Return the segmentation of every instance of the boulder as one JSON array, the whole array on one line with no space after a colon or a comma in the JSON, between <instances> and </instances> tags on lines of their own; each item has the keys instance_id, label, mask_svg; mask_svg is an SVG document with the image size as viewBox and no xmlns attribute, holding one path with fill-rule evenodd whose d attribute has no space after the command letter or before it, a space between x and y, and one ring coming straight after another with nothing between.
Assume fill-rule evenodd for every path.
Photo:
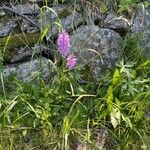
<instances>
[{"instance_id":1,"label":"boulder","mask_svg":"<svg viewBox=\"0 0 150 150\"><path fill-rule=\"evenodd\" d=\"M10 32L14 30L17 26L17 21L13 19L8 19L8 17L5 21L5 18L1 18L3 19L0 19L0 38L3 37L7 36L7 34L8 36Z\"/></svg>"},{"instance_id":2,"label":"boulder","mask_svg":"<svg viewBox=\"0 0 150 150\"><path fill-rule=\"evenodd\" d=\"M0 38L0 51L2 51L3 55L4 61L11 62L13 62L18 61L30 56L41 53L43 49L43 46L41 45L37 45L36 47L35 42L36 44L38 40L40 35L39 33L21 33L19 34L11 35L8 37ZM9 38L9 42L7 43L7 41ZM7 44L6 46L6 42ZM4 51L5 49L5 53Z\"/></svg>"},{"instance_id":3,"label":"boulder","mask_svg":"<svg viewBox=\"0 0 150 150\"><path fill-rule=\"evenodd\" d=\"M109 13L108 14L104 20L103 27L104 27L120 31L121 30L126 31L126 33L129 29L131 25L130 20L129 20L123 16L119 16L114 13L111 12Z\"/></svg>"},{"instance_id":4,"label":"boulder","mask_svg":"<svg viewBox=\"0 0 150 150\"><path fill-rule=\"evenodd\" d=\"M105 70L107 69L111 69L115 64L119 55L119 44L122 40L121 36L117 33L110 29L103 28L99 28L99 27L95 25L91 26L85 25L87 26L81 26L77 29L75 30L75 34L72 34L71 37L71 49L72 53L76 54L78 60L78 64L89 67L93 75L97 77L98 76Z\"/></svg>"},{"instance_id":5,"label":"boulder","mask_svg":"<svg viewBox=\"0 0 150 150\"><path fill-rule=\"evenodd\" d=\"M139 6L136 10L135 15L133 22L132 27L131 29L134 34L139 37L141 44L141 45L143 52L144 55L149 58L150 56L150 8L144 8L143 6Z\"/></svg>"},{"instance_id":6,"label":"boulder","mask_svg":"<svg viewBox=\"0 0 150 150\"><path fill-rule=\"evenodd\" d=\"M16 64L12 65L4 66L3 73L4 78L8 77L11 73L16 74L16 76L17 78L26 82L29 82L36 79L37 80L39 76L43 78L44 80L49 81L52 74L51 74L53 69L52 64L48 59L42 58L36 58L38 59L34 59L30 61L21 63L22 64Z\"/></svg>"},{"instance_id":7,"label":"boulder","mask_svg":"<svg viewBox=\"0 0 150 150\"><path fill-rule=\"evenodd\" d=\"M27 20L20 17L18 21L19 21L20 25L20 28L22 32L29 33L34 33L39 32L39 29L28 21ZM27 18L31 20L36 24L37 24L39 17L40 16L36 16L32 15L34 16L28 16Z\"/></svg>"},{"instance_id":8,"label":"boulder","mask_svg":"<svg viewBox=\"0 0 150 150\"><path fill-rule=\"evenodd\" d=\"M39 14L40 10L39 6L36 4L32 4L26 3L28 4L17 5L12 7L12 11L13 10L20 14L25 15L35 15Z\"/></svg>"},{"instance_id":9,"label":"boulder","mask_svg":"<svg viewBox=\"0 0 150 150\"><path fill-rule=\"evenodd\" d=\"M58 22L58 18L59 18L62 24L62 27L69 32L73 30L73 29L77 27L82 23L83 19L82 20L82 15L80 14L76 11L70 8L66 5L57 5L59 6L55 6L49 9L52 9L50 10L48 9L46 10L41 14L42 18L42 19L39 20L39 22L42 27L43 31L47 28L49 27L49 29L47 35L47 39L48 39L52 36L56 36L58 34L59 30L58 30L59 28L57 24L55 22L59 23ZM53 13L52 11L53 9Z\"/></svg>"},{"instance_id":10,"label":"boulder","mask_svg":"<svg viewBox=\"0 0 150 150\"><path fill-rule=\"evenodd\" d=\"M144 8L143 6L139 6L135 11L135 15L132 26L132 32L144 31L148 29L150 30L150 8Z\"/></svg>"},{"instance_id":11,"label":"boulder","mask_svg":"<svg viewBox=\"0 0 150 150\"><path fill-rule=\"evenodd\" d=\"M12 57L8 60L12 63L14 63L25 59L32 56L37 55L41 53L43 53L41 52L45 49L44 45L40 44L42 45L36 45L33 47L26 47L18 48L14 48L15 53L16 52L13 56L14 57Z\"/></svg>"}]
</instances>

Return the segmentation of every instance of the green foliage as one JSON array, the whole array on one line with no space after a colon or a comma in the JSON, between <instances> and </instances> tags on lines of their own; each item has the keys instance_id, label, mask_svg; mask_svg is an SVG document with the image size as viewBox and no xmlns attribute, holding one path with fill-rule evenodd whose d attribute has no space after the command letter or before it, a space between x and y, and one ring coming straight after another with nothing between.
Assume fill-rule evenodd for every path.
<instances>
[{"instance_id":1,"label":"green foliage","mask_svg":"<svg viewBox=\"0 0 150 150\"><path fill-rule=\"evenodd\" d=\"M88 123L89 128L87 131L91 128L104 128L109 131L110 136L117 141L116 147L120 148L125 146L128 150L132 146L139 148L140 146L147 145L147 143L144 139L148 132L149 128L148 124L149 122L145 117L145 111L150 109L150 91L149 93L150 86L150 82L149 78L150 74L150 61L146 61L139 65L130 62L125 64L122 60L117 66L113 74L110 73L104 76L108 80L103 80L103 77L99 78L99 84L94 86L93 85L94 80L86 84L80 85L79 82L80 77L78 75L80 70L69 72L61 72L57 75L55 77L50 85L46 85L41 79L37 84L29 83L25 83L11 78L11 88L5 81L5 90L7 94L5 99L1 90L0 97L1 110L0 115L1 128L11 127L15 128L28 127L41 128L51 133L55 128L62 129L59 133L63 138L63 143L62 147L68 147L69 137L75 129L86 129ZM86 140L86 135L81 131L78 136L83 136ZM89 132L88 139L89 144L92 139ZM28 134L24 131L22 136ZM136 136L136 141L133 140Z\"/></svg>"},{"instance_id":2,"label":"green foliage","mask_svg":"<svg viewBox=\"0 0 150 150\"><path fill-rule=\"evenodd\" d=\"M140 2L140 0L119 0L118 3L119 8L118 12L129 11L130 8L136 4Z\"/></svg>"},{"instance_id":3,"label":"green foliage","mask_svg":"<svg viewBox=\"0 0 150 150\"><path fill-rule=\"evenodd\" d=\"M141 46L143 42L143 39L142 34L138 33L139 34L134 34L128 33L124 38L124 40L121 45L122 45L122 50L120 52L120 61L122 58L126 61L130 61L134 62L138 61L140 62L145 60L146 59L146 55L144 53L142 49L144 49Z\"/></svg>"},{"instance_id":4,"label":"green foliage","mask_svg":"<svg viewBox=\"0 0 150 150\"><path fill-rule=\"evenodd\" d=\"M118 68L114 71L114 74L112 80L112 84L109 85L106 95L106 105L102 100L96 110L99 119L100 118L101 118L103 113L104 116L109 117L106 115L110 114L110 121L113 126L115 129L114 134L117 135L116 140L119 140L120 144L120 148L123 147L129 149L130 147L130 143L137 145L137 146L136 150L140 145L138 144L145 145L146 145L146 141L144 141L143 137L146 132L148 133L149 128L147 122L148 121L145 117L145 110L149 110L150 106L150 82L149 78L150 74L150 70L149 72L150 66L149 61L147 61L143 63L138 67L134 68L135 64L130 63L124 64L124 61L122 61L118 64ZM135 137L136 137L136 141L139 137L138 143L132 143ZM102 109L102 105L107 108L108 109ZM128 133L127 136L124 132ZM141 68L140 70L139 72L139 68ZM105 113L103 112L106 111ZM142 132L144 131L145 133Z\"/></svg>"},{"instance_id":5,"label":"green foliage","mask_svg":"<svg viewBox=\"0 0 150 150\"><path fill-rule=\"evenodd\" d=\"M68 71L62 65L59 69L48 85L39 76L37 81L27 83L16 79L15 75L11 75L7 80L3 79L2 70L2 66L3 54L0 54L0 72L1 74L0 85L0 149L4 148L5 149L53 149L71 149L71 145L76 145L77 141L80 139L87 142L89 149L99 149L96 139L97 134L101 129L106 130L108 134L106 137L105 149L126 149L149 149L150 145L149 127L150 119L145 115L150 109L150 61L143 57L137 35L133 36L127 35L123 43L122 54L120 60L113 71L107 70L96 79L94 79L88 67L80 67L80 63L74 70ZM130 7L140 1L132 0L122 1L123 0L117 2L120 8L119 11L126 11ZM46 27L44 31L42 31L40 39L42 40L47 33L49 27ZM102 1L102 11L106 12L107 8L106 1ZM31 148L25 146L26 140L30 139ZM98 2L97 1L89 1L92 3ZM61 24L57 23L60 28Z\"/></svg>"}]
</instances>

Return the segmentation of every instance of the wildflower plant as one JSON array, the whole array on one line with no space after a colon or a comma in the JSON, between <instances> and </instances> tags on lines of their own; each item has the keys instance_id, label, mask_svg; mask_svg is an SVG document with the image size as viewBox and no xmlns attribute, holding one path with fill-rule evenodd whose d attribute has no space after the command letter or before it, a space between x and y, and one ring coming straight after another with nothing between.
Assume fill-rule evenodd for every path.
<instances>
[{"instance_id":1,"label":"wildflower plant","mask_svg":"<svg viewBox=\"0 0 150 150\"><path fill-rule=\"evenodd\" d=\"M57 42L58 48L59 53L63 56L66 57L68 55L70 46L70 38L68 33L64 30L63 31L59 33Z\"/></svg>"},{"instance_id":2,"label":"wildflower plant","mask_svg":"<svg viewBox=\"0 0 150 150\"><path fill-rule=\"evenodd\" d=\"M76 59L75 55L71 54L70 51L70 37L68 33L64 30L62 30L58 35L57 44L59 53L66 59L67 63L67 68L70 70L74 68L76 64Z\"/></svg>"},{"instance_id":3,"label":"wildflower plant","mask_svg":"<svg viewBox=\"0 0 150 150\"><path fill-rule=\"evenodd\" d=\"M84 142L87 148L95 150L100 149L112 150L121 149L127 150L132 149L136 150L141 149L146 150L150 149L150 125L150 78L150 60L145 60L144 56L138 57L135 55L135 51L140 48L138 42L130 37L128 43L128 36L123 44L121 54L123 54L120 58L121 62L118 61L114 71L109 69L102 73L95 79L90 71L89 65L82 67L79 66L75 71L69 71L74 69L77 62L77 57L71 52L70 35L64 30L62 30L62 24L59 20L55 22L60 30L57 41L58 52L63 57L62 66L57 70L58 72L52 76L48 82L45 82L40 74L32 78L37 80L36 81L27 83L21 80L17 79L15 75L10 76L6 79L4 79L1 72L0 87L0 149L21 149L30 147L30 149L61 149L65 150L74 149L78 149L78 144ZM52 24L51 23L48 27L46 23L44 30L41 35L40 40L43 40ZM57 14L50 8L43 6L43 14L46 8L51 11L57 16ZM89 2L94 2L97 0L89 0ZM29 142L24 141L29 138Z\"/></svg>"},{"instance_id":4,"label":"wildflower plant","mask_svg":"<svg viewBox=\"0 0 150 150\"><path fill-rule=\"evenodd\" d=\"M67 66L69 70L73 69L75 67L76 63L76 57L72 54L68 56L67 59Z\"/></svg>"}]
</instances>

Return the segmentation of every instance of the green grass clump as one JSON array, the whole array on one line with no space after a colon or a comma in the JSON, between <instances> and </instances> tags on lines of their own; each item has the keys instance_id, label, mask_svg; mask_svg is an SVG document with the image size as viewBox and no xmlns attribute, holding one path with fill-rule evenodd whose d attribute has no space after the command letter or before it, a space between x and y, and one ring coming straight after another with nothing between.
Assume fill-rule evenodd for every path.
<instances>
[{"instance_id":1,"label":"green grass clump","mask_svg":"<svg viewBox=\"0 0 150 150\"><path fill-rule=\"evenodd\" d=\"M45 140L45 145L41 143L43 147L49 143L50 138L55 138L55 142L48 147L56 147L59 149L69 149L70 140L73 140L82 138L92 147L95 145L94 149L97 149L95 138L93 138L93 134L99 129L104 128L108 133L106 148L111 142L113 149L139 149L144 146L149 147L149 119L145 117L146 111L149 111L150 105L150 91L149 93L150 83L149 77L150 75L150 61L146 61L138 65L134 63L126 63L122 60L117 66L113 73L109 71L105 76L101 76L96 82L94 79L82 85L80 82L82 76L79 76L81 71L77 69L73 71L65 72L61 72L54 77L50 85L45 84L41 78L36 84L19 81L12 77L10 81L5 81L4 83L6 96L5 97L3 91L0 92L0 98L1 110L0 114L1 130L1 147L11 146L14 148L18 142L30 137L30 132L35 132L31 142L33 147L35 146L39 146L36 140L38 140L37 134L42 133L43 136L50 137ZM17 133L13 136L13 130ZM20 133L20 137L15 135ZM9 141L14 138L13 142ZM4 136L5 131L6 133L5 139ZM10 134L6 135L8 131ZM15 131L19 130L19 133ZM44 138L41 135L40 138ZM9 140L5 140L7 137Z\"/></svg>"}]
</instances>

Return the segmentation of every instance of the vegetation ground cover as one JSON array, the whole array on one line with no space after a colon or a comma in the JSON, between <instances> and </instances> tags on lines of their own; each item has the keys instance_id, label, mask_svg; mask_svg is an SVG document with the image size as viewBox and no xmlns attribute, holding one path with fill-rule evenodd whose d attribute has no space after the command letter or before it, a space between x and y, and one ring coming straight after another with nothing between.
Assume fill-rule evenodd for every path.
<instances>
[{"instance_id":1,"label":"vegetation ground cover","mask_svg":"<svg viewBox=\"0 0 150 150\"><path fill-rule=\"evenodd\" d=\"M71 70L68 70L65 65L65 60L63 60L62 65L57 66L57 72L50 81L49 83L46 83L39 74L36 78L33 77L31 82L27 83L20 80L13 74L6 79L3 78L2 70L3 66L1 62L1 67L0 102L0 149L4 150L23 149L35 149L39 150L48 149L63 149L67 150L76 149L78 144L84 142L90 150L102 149L123 150L136 150L141 149L146 150L150 149L150 119L149 115L150 107L150 62L149 58L145 57L142 52L142 48L140 45L140 38L129 33L124 37L124 39L120 46L121 48L120 57L115 67L111 70L107 70L95 79L91 74L89 74L83 64L76 64L75 68ZM143 2L144 6L149 4L145 2L136 0L118 1L114 1L114 3L118 12L127 13L131 7ZM107 7L108 1L101 1L103 4L103 10L107 12ZM104 136L104 144L102 139L102 137L98 143L98 138L102 132ZM94 3L99 2L95 0L88 2L94 5ZM81 82L83 78L86 78L85 82ZM72 3L75 1L70 1L68 2ZM62 1L64 4L66 1Z\"/></svg>"}]
</instances>

